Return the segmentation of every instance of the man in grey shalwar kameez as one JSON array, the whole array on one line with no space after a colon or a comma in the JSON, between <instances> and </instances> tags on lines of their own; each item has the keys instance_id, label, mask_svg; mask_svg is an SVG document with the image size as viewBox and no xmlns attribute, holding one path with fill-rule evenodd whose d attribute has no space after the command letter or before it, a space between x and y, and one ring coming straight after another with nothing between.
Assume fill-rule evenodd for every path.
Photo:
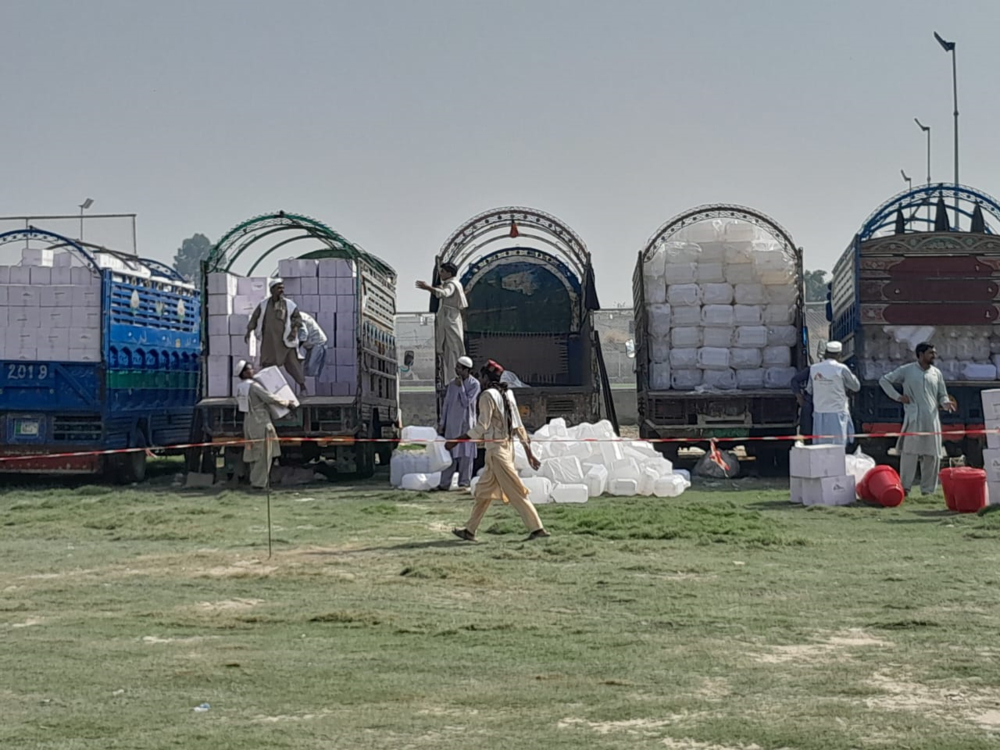
<instances>
[{"instance_id":1,"label":"man in grey shalwar kameez","mask_svg":"<svg viewBox=\"0 0 1000 750\"><path fill-rule=\"evenodd\" d=\"M238 377L241 381L236 390L238 407L244 416L243 422L244 438L247 442L244 448L243 461L250 466L250 482L255 489L264 489L268 486L270 471L275 459L281 455L280 445L271 417L269 405L279 406L288 408L292 406L290 402L277 398L266 390L261 384L253 380L253 366L242 360L237 366Z\"/></svg>"},{"instance_id":2,"label":"man in grey shalwar kameez","mask_svg":"<svg viewBox=\"0 0 1000 750\"><path fill-rule=\"evenodd\" d=\"M447 440L454 440L470 431L476 423L476 405L481 389L479 381L472 376L473 361L469 358L464 356L459 358L455 369L456 377L449 383L442 409L440 432ZM450 490L454 472L459 472L459 487L468 488L471 484L472 470L477 451L476 443L472 442L460 442L450 451L454 463L442 472L439 490Z\"/></svg>"},{"instance_id":3,"label":"man in grey shalwar kameez","mask_svg":"<svg viewBox=\"0 0 1000 750\"><path fill-rule=\"evenodd\" d=\"M453 264L444 262L439 269L440 285L432 286L422 281L416 282L416 287L432 294L440 301L435 318L435 343L439 355L440 375L442 381L454 372L458 359L466 354L464 338L464 328L463 311L469 306L463 289L457 277L458 268Z\"/></svg>"},{"instance_id":4,"label":"man in grey shalwar kameez","mask_svg":"<svg viewBox=\"0 0 1000 750\"><path fill-rule=\"evenodd\" d=\"M905 405L902 433L918 432L935 434L909 436L900 436L897 445L900 455L900 477L904 490L908 493L915 481L919 472L921 492L926 496L936 492L942 446L941 425L938 409L955 412L955 405L948 394L943 375L934 365L936 354L933 345L922 343L916 347L917 361L900 367L880 379L880 386L890 398ZM902 388L902 396L897 388Z\"/></svg>"}]
</instances>

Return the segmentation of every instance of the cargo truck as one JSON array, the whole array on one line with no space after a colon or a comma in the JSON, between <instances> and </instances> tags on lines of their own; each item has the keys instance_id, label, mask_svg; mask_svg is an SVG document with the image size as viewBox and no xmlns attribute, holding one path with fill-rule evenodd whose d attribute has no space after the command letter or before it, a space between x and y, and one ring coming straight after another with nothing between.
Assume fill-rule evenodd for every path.
<instances>
[{"instance_id":1,"label":"cargo truck","mask_svg":"<svg viewBox=\"0 0 1000 750\"><path fill-rule=\"evenodd\" d=\"M668 439L676 442L659 442L657 447L669 458L675 461L681 447L708 447L713 438L722 449L743 445L748 455L755 457L760 470L768 474L786 468L790 442L756 441L751 438L795 435L797 419L797 402L786 382L770 383L771 387L734 388L726 390L710 387L671 387L682 384L658 381L654 376L654 335L650 313L654 301L647 299L646 287L647 266L654 261L663 246L696 227L719 222L740 230L762 232L771 247L776 247L791 259L787 295L790 313L788 321L796 330L786 370L807 365L807 336L803 318L802 250L795 245L789 233L771 218L750 208L728 204L717 204L693 208L669 220L652 235L639 254L633 278L637 398L640 436L645 439ZM719 243L719 253L726 252L725 243ZM669 349L669 340L662 344Z\"/></svg>"},{"instance_id":2,"label":"cargo truck","mask_svg":"<svg viewBox=\"0 0 1000 750\"><path fill-rule=\"evenodd\" d=\"M984 429L980 391L1000 387L996 372L1000 343L1000 202L983 192L964 186L943 183L924 186L897 195L882 204L866 220L834 267L830 299L831 337L843 342L845 360L862 380L862 389L851 404L857 433L896 433L902 428L902 406L883 393L878 378L900 365L914 360L914 347L925 340L935 345L949 391L959 407L955 413L941 412L944 446L950 456L965 455L969 464L981 467L984 436L965 433ZM864 440L863 449L881 462L887 460L896 443L896 437L876 437Z\"/></svg>"},{"instance_id":3,"label":"cargo truck","mask_svg":"<svg viewBox=\"0 0 1000 750\"><path fill-rule=\"evenodd\" d=\"M197 393L201 309L199 292L174 270L157 261L104 249L98 250L49 231L29 227L0 234L0 245L23 244L21 265L0 268L0 290L5 326L0 372L0 456L18 458L0 463L0 471L21 473L104 474L122 483L143 481L146 472L147 448L180 445L189 439ZM134 449L120 454L99 455L95 452ZM59 456L55 454L89 453L93 455Z\"/></svg>"},{"instance_id":4,"label":"cargo truck","mask_svg":"<svg viewBox=\"0 0 1000 750\"><path fill-rule=\"evenodd\" d=\"M241 358L254 359L243 349L248 314L267 296L267 275L282 266L294 276L285 280L287 296L316 318L328 337L325 374L300 400L300 406L274 424L279 436L286 439L281 446L283 465L305 465L320 458L337 473L371 476L377 460L387 466L399 425L398 384L394 328L396 273L390 266L313 218L281 212L253 218L232 229L216 244L202 268L203 308L205 343L196 436L208 443L222 443L242 438L242 418L231 389L235 382L234 364ZM240 448L202 450L199 470L215 474L217 453L225 454L227 470L233 469ZM227 330L210 331L209 325L227 316Z\"/></svg>"},{"instance_id":5,"label":"cargo truck","mask_svg":"<svg viewBox=\"0 0 1000 750\"><path fill-rule=\"evenodd\" d=\"M592 313L599 308L590 253L581 238L563 222L553 216L531 208L507 207L484 212L468 220L447 239L435 260L433 284L439 283L438 269L445 263L454 263L468 301L465 319L465 347L477 367L493 358L519 379L515 393L526 428L532 432L558 416L571 424L609 419L617 429L618 425L598 333L593 326ZM439 414L446 385L455 375L444 372L438 357L436 382ZM430 310L436 313L439 302L432 295Z\"/></svg>"}]
</instances>

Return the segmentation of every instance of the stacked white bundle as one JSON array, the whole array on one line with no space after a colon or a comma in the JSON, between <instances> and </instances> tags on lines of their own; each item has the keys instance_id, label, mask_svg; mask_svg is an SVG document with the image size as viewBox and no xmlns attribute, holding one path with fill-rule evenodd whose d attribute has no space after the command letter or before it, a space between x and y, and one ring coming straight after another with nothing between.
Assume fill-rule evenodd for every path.
<instances>
[{"instance_id":1,"label":"stacked white bundle","mask_svg":"<svg viewBox=\"0 0 1000 750\"><path fill-rule=\"evenodd\" d=\"M933 343L938 355L936 365L948 380L990 382L1000 378L1000 336L993 335L993 326L885 326L880 329L874 326L865 326L865 357L861 362L862 379L874 380L914 360L916 346L923 342Z\"/></svg>"},{"instance_id":2,"label":"stacked white bundle","mask_svg":"<svg viewBox=\"0 0 1000 750\"><path fill-rule=\"evenodd\" d=\"M515 464L533 504L586 502L588 498L602 495L676 497L691 485L685 475L673 471L672 465L649 442L622 440L616 435L610 422L586 423L568 428L564 419L555 419L532 435L532 451L542 464L537 471L530 467L526 453L518 442L515 446ZM440 482L439 472L452 463L442 438L430 427L406 427L403 432L403 441L426 441L425 451L396 450L390 462L390 484L403 489L429 490Z\"/></svg>"},{"instance_id":3,"label":"stacked white bundle","mask_svg":"<svg viewBox=\"0 0 1000 750\"><path fill-rule=\"evenodd\" d=\"M805 446L797 445L791 449L789 473L790 477L790 499L792 503L808 505L849 505L855 501L856 483L854 476L848 472L846 454L843 446L823 445L815 445Z\"/></svg>"},{"instance_id":4,"label":"stacked white bundle","mask_svg":"<svg viewBox=\"0 0 1000 750\"><path fill-rule=\"evenodd\" d=\"M99 362L101 358L101 277L89 267L73 267L65 260L70 253L57 253L49 249L24 248L20 265L0 268L0 358L9 361Z\"/></svg>"},{"instance_id":5,"label":"stacked white bundle","mask_svg":"<svg viewBox=\"0 0 1000 750\"><path fill-rule=\"evenodd\" d=\"M314 318L327 337L325 367L314 383L307 378L308 393L319 396L354 396L358 389L356 269L352 261L339 259L301 260L279 260L279 273L284 283L286 296L302 311ZM260 348L254 336L249 345L244 341L250 317L268 295L268 279L264 277L243 277L222 272L209 274L207 285L208 322L207 395L211 397L230 397L236 384L232 365L241 358L256 362Z\"/></svg>"},{"instance_id":6,"label":"stacked white bundle","mask_svg":"<svg viewBox=\"0 0 1000 750\"><path fill-rule=\"evenodd\" d=\"M690 390L701 387L710 390L786 389L795 372L791 365L799 336L795 323L799 289L796 258L764 231L744 221L705 220L684 228L660 245L644 265L644 286L647 310L651 389Z\"/></svg>"}]
</instances>

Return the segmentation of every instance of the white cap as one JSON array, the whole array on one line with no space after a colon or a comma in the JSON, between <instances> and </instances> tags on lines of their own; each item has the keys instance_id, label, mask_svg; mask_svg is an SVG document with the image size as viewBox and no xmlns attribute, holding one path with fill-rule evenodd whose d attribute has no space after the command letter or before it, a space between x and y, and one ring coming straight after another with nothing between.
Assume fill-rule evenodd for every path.
<instances>
[{"instance_id":1,"label":"white cap","mask_svg":"<svg viewBox=\"0 0 1000 750\"><path fill-rule=\"evenodd\" d=\"M843 347L841 342L837 341L829 341L826 345L826 351L830 353L837 354L842 353Z\"/></svg>"},{"instance_id":2,"label":"white cap","mask_svg":"<svg viewBox=\"0 0 1000 750\"><path fill-rule=\"evenodd\" d=\"M273 278L268 280L268 290L271 290L275 285L279 284L283 284L283 280L280 278Z\"/></svg>"},{"instance_id":3,"label":"white cap","mask_svg":"<svg viewBox=\"0 0 1000 750\"><path fill-rule=\"evenodd\" d=\"M237 362L235 371L235 375L237 378L241 376L243 371L247 366L249 364L247 360L242 359Z\"/></svg>"},{"instance_id":4,"label":"white cap","mask_svg":"<svg viewBox=\"0 0 1000 750\"><path fill-rule=\"evenodd\" d=\"M473 365L473 361L468 356L462 356L457 360L457 364L464 367L468 369L472 369Z\"/></svg>"}]
</instances>

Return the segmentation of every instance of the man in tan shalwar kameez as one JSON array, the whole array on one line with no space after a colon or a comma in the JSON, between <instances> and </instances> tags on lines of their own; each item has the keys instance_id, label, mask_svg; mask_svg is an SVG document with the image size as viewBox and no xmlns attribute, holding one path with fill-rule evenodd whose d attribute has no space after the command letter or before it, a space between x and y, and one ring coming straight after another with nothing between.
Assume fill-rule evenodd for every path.
<instances>
[{"instance_id":1,"label":"man in tan shalwar kameez","mask_svg":"<svg viewBox=\"0 0 1000 750\"><path fill-rule=\"evenodd\" d=\"M241 381L236 390L237 406L244 416L243 421L244 439L247 441L244 448L243 461L250 466L250 481L253 488L260 489L267 489L271 467L275 459L281 455L280 445L271 417L269 405L291 408L292 403L275 397L253 378L254 373L251 365L241 360L237 365L238 376Z\"/></svg>"},{"instance_id":2,"label":"man in tan shalwar kameez","mask_svg":"<svg viewBox=\"0 0 1000 750\"><path fill-rule=\"evenodd\" d=\"M281 279L270 279L269 284L270 296L264 299L249 319L245 340L249 342L250 336L260 327L258 338L261 344L260 355L261 368L273 366L282 367L298 385L302 395L306 395L303 365L298 355L298 333L303 324L301 315L294 302L284 296L284 286Z\"/></svg>"},{"instance_id":3,"label":"man in tan shalwar kameez","mask_svg":"<svg viewBox=\"0 0 1000 750\"><path fill-rule=\"evenodd\" d=\"M429 292L440 301L435 317L435 342L439 357L438 384L447 384L451 379L459 358L466 355L464 336L464 327L463 312L468 306L467 298L457 276L458 269L453 263L443 263L439 269L440 285L432 286L420 280L416 284L417 288Z\"/></svg>"},{"instance_id":4,"label":"man in tan shalwar kameez","mask_svg":"<svg viewBox=\"0 0 1000 750\"><path fill-rule=\"evenodd\" d=\"M515 433L524 446L530 464L536 471L540 464L532 453L527 433L521 421L514 396L500 380L504 369L491 359L482 370L480 378L483 391L478 398L478 420L468 434L446 444L447 450L452 450L458 441L469 439L486 442L485 469L474 491L475 503L472 513L465 527L453 529L452 533L463 540L474 541L477 529L493 500L500 500L513 506L530 532L528 541L551 536L544 528L535 508L528 498L528 492L517 473L514 458L514 439Z\"/></svg>"}]
</instances>

